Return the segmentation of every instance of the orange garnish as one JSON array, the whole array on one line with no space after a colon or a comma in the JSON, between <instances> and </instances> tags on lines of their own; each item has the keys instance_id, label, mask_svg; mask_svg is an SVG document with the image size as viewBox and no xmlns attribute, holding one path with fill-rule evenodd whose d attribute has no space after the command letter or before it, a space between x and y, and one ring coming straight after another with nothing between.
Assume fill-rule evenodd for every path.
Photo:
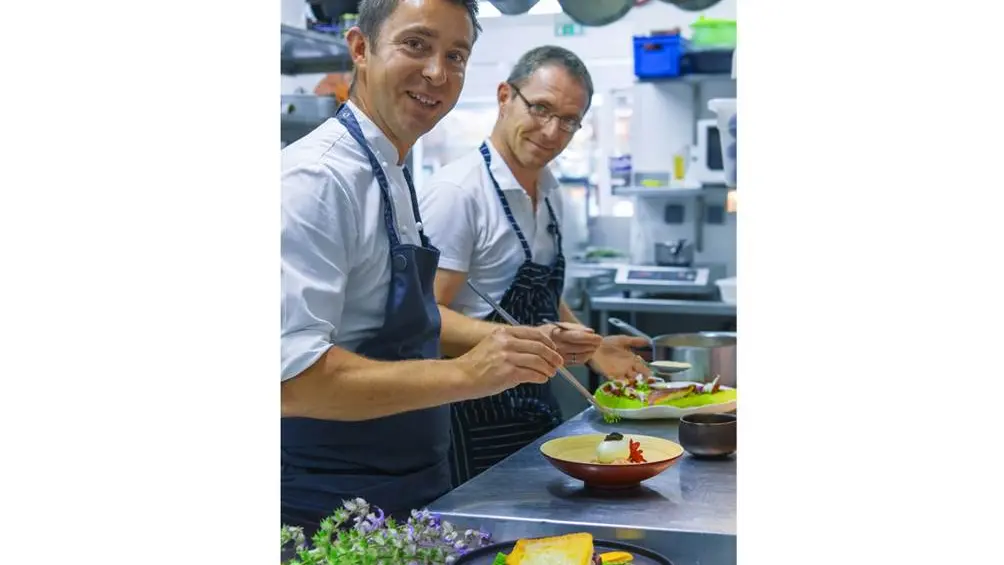
<instances>
[{"instance_id":1,"label":"orange garnish","mask_svg":"<svg viewBox=\"0 0 1004 565\"><path fill-rule=\"evenodd\" d=\"M640 448L640 443L636 441L629 440L629 451L630 449L629 461L633 463L643 463L647 462L643 456L643 452Z\"/></svg>"}]
</instances>

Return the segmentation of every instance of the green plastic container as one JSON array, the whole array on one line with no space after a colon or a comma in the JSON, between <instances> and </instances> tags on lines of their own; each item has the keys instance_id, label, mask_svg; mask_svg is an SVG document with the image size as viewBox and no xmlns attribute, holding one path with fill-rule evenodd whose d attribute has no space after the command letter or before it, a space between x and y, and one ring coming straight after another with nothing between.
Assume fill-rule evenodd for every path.
<instances>
[{"instance_id":1,"label":"green plastic container","mask_svg":"<svg viewBox=\"0 0 1004 565\"><path fill-rule=\"evenodd\" d=\"M692 35L690 42L692 48L735 48L737 41L736 20L707 19L702 16L691 25Z\"/></svg>"}]
</instances>

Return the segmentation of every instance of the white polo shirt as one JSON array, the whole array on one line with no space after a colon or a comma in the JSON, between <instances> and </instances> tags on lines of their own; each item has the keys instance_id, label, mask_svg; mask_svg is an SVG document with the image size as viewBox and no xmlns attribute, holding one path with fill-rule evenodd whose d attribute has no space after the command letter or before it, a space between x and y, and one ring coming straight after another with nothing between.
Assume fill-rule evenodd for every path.
<instances>
[{"instance_id":1,"label":"white polo shirt","mask_svg":"<svg viewBox=\"0 0 1004 565\"><path fill-rule=\"evenodd\" d=\"M489 176L479 149L475 148L461 158L441 168L418 191L419 206L426 234L441 252L439 268L468 273L468 278L499 302L525 259L523 248L509 222ZM557 180L546 167L538 180L538 206L535 214L529 195L519 184L500 155L488 140L493 173L510 206L512 213L531 248L534 262L551 265L557 253L555 237L547 230L550 220L544 197L548 198L561 228L563 203ZM465 284L458 292L450 308L471 317L484 318L492 309Z\"/></svg>"},{"instance_id":2,"label":"white polo shirt","mask_svg":"<svg viewBox=\"0 0 1004 565\"><path fill-rule=\"evenodd\" d=\"M286 381L310 366L333 344L351 351L382 328L391 272L388 239L379 187L365 153L340 122L333 118L282 151L281 185L281 378ZM401 167L397 165L397 151L375 124L350 102L351 108L370 146L388 177L395 221L401 242L420 244L411 198Z\"/></svg>"}]
</instances>

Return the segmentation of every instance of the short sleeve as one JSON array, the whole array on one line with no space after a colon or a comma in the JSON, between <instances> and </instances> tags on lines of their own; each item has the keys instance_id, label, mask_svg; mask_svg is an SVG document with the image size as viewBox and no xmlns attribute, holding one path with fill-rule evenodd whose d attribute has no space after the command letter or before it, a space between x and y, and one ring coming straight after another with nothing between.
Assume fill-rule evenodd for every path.
<instances>
[{"instance_id":1,"label":"short sleeve","mask_svg":"<svg viewBox=\"0 0 1004 565\"><path fill-rule=\"evenodd\" d=\"M432 244L440 250L441 254L439 262L439 268L461 272L468 272L478 236L477 221L477 192L469 187L463 188L451 182L432 179L419 194L419 206L425 233L429 237Z\"/></svg>"},{"instance_id":2,"label":"short sleeve","mask_svg":"<svg viewBox=\"0 0 1004 565\"><path fill-rule=\"evenodd\" d=\"M344 304L347 277L354 260L353 252L357 247L358 220L352 200L345 186L321 165L297 165L282 174L281 221L281 379L285 380L294 377L315 363L331 346L331 339L337 333Z\"/></svg>"}]
</instances>

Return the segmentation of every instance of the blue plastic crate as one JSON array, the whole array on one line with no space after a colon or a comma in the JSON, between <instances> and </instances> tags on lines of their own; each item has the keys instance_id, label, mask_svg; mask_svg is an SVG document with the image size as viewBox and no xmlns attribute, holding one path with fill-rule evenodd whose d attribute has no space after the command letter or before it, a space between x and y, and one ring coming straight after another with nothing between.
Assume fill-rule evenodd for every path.
<instances>
[{"instance_id":1,"label":"blue plastic crate","mask_svg":"<svg viewBox=\"0 0 1004 565\"><path fill-rule=\"evenodd\" d=\"M639 78L665 78L681 76L681 57L688 49L688 41L678 35L633 36L634 50L634 65L635 75Z\"/></svg>"}]
</instances>

